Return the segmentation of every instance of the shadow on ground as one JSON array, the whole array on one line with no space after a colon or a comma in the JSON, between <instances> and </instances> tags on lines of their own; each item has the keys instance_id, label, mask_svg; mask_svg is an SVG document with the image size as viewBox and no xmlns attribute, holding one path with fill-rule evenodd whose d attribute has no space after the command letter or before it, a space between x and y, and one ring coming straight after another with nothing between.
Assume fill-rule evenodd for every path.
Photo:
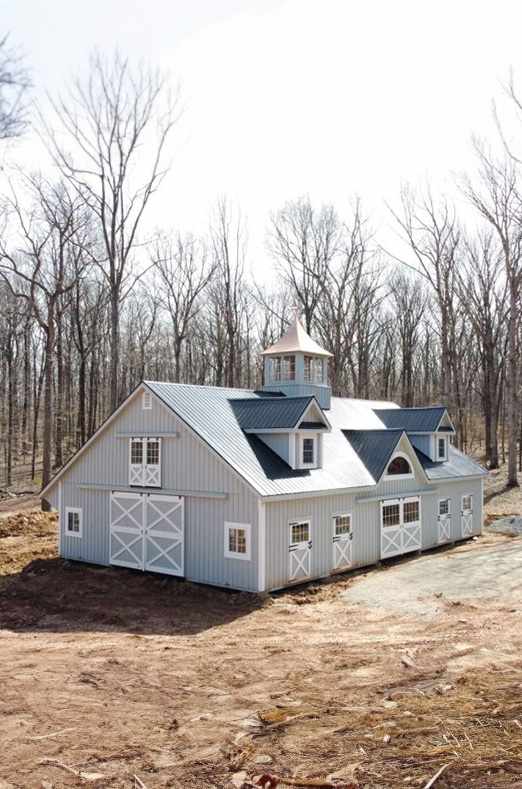
<instances>
[{"instance_id":1,"label":"shadow on ground","mask_svg":"<svg viewBox=\"0 0 522 789\"><path fill-rule=\"evenodd\" d=\"M0 592L0 628L21 631L52 631L57 632L84 631L122 631L147 634L194 634L238 619L261 607L265 603L259 596L197 585L177 578L111 567L106 568L53 558L32 560L21 572L12 576Z\"/></svg>"}]
</instances>

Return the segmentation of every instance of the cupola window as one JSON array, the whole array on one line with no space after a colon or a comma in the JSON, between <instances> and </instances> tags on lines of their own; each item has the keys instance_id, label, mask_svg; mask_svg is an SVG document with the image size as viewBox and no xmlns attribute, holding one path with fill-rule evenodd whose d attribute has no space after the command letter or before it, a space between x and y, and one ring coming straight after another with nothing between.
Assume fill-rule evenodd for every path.
<instances>
[{"instance_id":1,"label":"cupola window","mask_svg":"<svg viewBox=\"0 0 522 789\"><path fill-rule=\"evenodd\" d=\"M307 383L313 383L322 384L325 380L325 360L322 358L308 356L304 356L304 381Z\"/></svg>"},{"instance_id":2,"label":"cupola window","mask_svg":"<svg viewBox=\"0 0 522 789\"><path fill-rule=\"evenodd\" d=\"M271 378L273 382L294 381L296 369L295 362L295 355L287 355L275 357L271 360Z\"/></svg>"}]
</instances>

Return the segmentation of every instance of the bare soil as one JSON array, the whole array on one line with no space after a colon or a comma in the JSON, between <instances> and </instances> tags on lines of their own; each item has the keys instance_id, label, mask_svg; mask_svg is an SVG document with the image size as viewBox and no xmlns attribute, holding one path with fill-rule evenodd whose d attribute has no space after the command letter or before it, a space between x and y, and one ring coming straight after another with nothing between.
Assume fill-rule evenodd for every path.
<instances>
[{"instance_id":1,"label":"bare soil","mask_svg":"<svg viewBox=\"0 0 522 789\"><path fill-rule=\"evenodd\" d=\"M488 597L439 599L436 616L350 601L348 591L379 575L384 586L418 558L394 562L368 572L343 576L263 599L116 568L105 569L59 560L56 555L56 516L26 510L0 519L0 787L171 787L186 788L248 786L262 774L280 779L279 786L422 787L446 764L435 789L475 787L522 787L522 598L513 591ZM492 556L504 546L522 546L522 541L488 533L480 539L452 549L430 553L430 559L463 558Z\"/></svg>"}]
</instances>

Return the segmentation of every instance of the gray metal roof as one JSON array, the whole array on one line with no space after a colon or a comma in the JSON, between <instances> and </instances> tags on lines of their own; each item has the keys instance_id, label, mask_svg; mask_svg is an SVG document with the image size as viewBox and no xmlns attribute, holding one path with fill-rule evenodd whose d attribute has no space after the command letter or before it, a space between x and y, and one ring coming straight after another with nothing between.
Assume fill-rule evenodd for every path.
<instances>
[{"instance_id":1,"label":"gray metal roof","mask_svg":"<svg viewBox=\"0 0 522 789\"><path fill-rule=\"evenodd\" d=\"M448 460L441 462L434 462L418 449L414 447L415 451L428 479L432 481L478 475L487 475L487 470L454 447L450 445L448 447Z\"/></svg>"},{"instance_id":2,"label":"gray metal roof","mask_svg":"<svg viewBox=\"0 0 522 789\"><path fill-rule=\"evenodd\" d=\"M441 420L448 410L443 406L433 406L427 407L384 409L374 409L376 414L382 422L385 427L391 429L400 429L410 432L435 432Z\"/></svg>"},{"instance_id":3,"label":"gray metal roof","mask_svg":"<svg viewBox=\"0 0 522 789\"><path fill-rule=\"evenodd\" d=\"M260 429L293 429L297 424L310 404L315 399L311 396L305 397L276 397L272 398L260 397L240 399L232 398L230 404L240 426L243 430Z\"/></svg>"},{"instance_id":4,"label":"gray metal roof","mask_svg":"<svg viewBox=\"0 0 522 789\"><path fill-rule=\"evenodd\" d=\"M295 472L259 438L245 433L238 422L235 411L242 406L235 401L267 402L267 398L247 390L146 381L145 385L204 441L255 490L262 496L275 496L374 486L378 478L372 475L379 473L376 464L369 460L370 470L343 431L368 431L374 434L365 440L375 442L375 451L384 456L383 445L389 446L399 440L402 431L390 431L382 429L382 423L375 410L391 410L395 404L333 397L327 415L332 431L323 434L323 468ZM449 461L435 465L437 469L425 468L429 479L456 476L454 450L450 448ZM464 456L459 456L459 476L482 474L481 468ZM281 405L286 401L280 398L277 405Z\"/></svg>"},{"instance_id":5,"label":"gray metal roof","mask_svg":"<svg viewBox=\"0 0 522 789\"><path fill-rule=\"evenodd\" d=\"M345 436L364 464L373 478L376 482L380 479L404 431L391 430L342 430Z\"/></svg>"}]
</instances>

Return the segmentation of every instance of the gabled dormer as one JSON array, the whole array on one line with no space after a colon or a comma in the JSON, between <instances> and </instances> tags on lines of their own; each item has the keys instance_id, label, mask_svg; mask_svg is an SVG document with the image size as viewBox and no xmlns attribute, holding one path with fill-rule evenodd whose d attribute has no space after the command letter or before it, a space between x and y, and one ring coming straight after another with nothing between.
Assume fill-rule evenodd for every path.
<instances>
[{"instance_id":1,"label":"gabled dormer","mask_svg":"<svg viewBox=\"0 0 522 789\"><path fill-rule=\"evenodd\" d=\"M450 442L456 431L452 423L446 408L440 405L422 408L375 409L373 410L387 429L403 429L413 445L433 462L443 462L448 460Z\"/></svg>"},{"instance_id":2,"label":"gabled dormer","mask_svg":"<svg viewBox=\"0 0 522 789\"><path fill-rule=\"evenodd\" d=\"M322 467L323 457L323 434L332 430L324 413L313 396L301 397L290 397L263 396L235 399L229 402L239 425L247 436L254 436L265 444L294 470L309 470Z\"/></svg>"},{"instance_id":3,"label":"gabled dormer","mask_svg":"<svg viewBox=\"0 0 522 789\"><path fill-rule=\"evenodd\" d=\"M264 361L264 379L263 390L267 392L281 392L288 396L314 396L322 409L330 409L331 390L328 381L328 359L333 355L322 348L309 336L296 316L283 336L273 345L263 351Z\"/></svg>"}]
</instances>

